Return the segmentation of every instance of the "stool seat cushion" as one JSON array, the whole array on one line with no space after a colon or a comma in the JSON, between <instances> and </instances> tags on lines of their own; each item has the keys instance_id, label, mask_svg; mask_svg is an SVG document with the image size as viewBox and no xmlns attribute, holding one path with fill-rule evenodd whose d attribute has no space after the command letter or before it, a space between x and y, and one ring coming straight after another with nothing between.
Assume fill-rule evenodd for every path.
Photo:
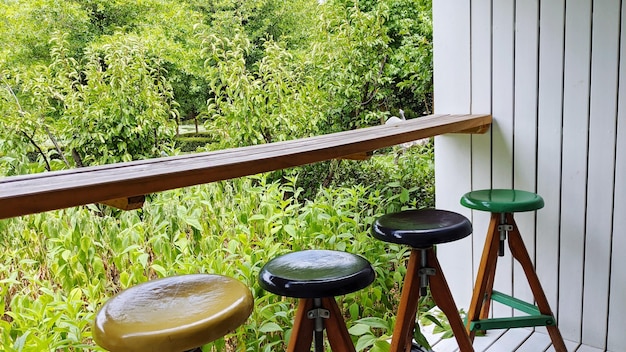
<instances>
[{"instance_id":1,"label":"stool seat cushion","mask_svg":"<svg viewBox=\"0 0 626 352\"><path fill-rule=\"evenodd\" d=\"M253 298L249 289L239 281L225 276L205 274L191 274L153 280L129 288L121 292L106 302L97 314L93 328L93 337L97 344L110 351L183 351L198 347L222 337L242 324L251 314L253 307Z\"/></svg>"},{"instance_id":2,"label":"stool seat cushion","mask_svg":"<svg viewBox=\"0 0 626 352\"><path fill-rule=\"evenodd\" d=\"M454 212L444 210L432 209L425 209L421 210L408 210L384 215L375 220L370 231L375 238L387 242L408 245L414 248L428 248L436 244L454 241L466 237L472 233L472 226L470 221L462 215Z\"/></svg>"},{"instance_id":3,"label":"stool seat cushion","mask_svg":"<svg viewBox=\"0 0 626 352\"><path fill-rule=\"evenodd\" d=\"M375 277L375 273L370 263L363 257L353 254L339 251L327 250L305 250L286 254L275 258L266 263L259 273L259 284L263 289L278 295L297 298L317 298L332 297L357 291L370 285Z\"/></svg>"},{"instance_id":4,"label":"stool seat cushion","mask_svg":"<svg viewBox=\"0 0 626 352\"><path fill-rule=\"evenodd\" d=\"M540 209L544 207L544 201L542 197L534 193L522 190L508 189L485 189L483 190L478 190L467 193L461 197L461 204L466 207L473 209L495 213L508 213L532 211Z\"/></svg>"}]
</instances>

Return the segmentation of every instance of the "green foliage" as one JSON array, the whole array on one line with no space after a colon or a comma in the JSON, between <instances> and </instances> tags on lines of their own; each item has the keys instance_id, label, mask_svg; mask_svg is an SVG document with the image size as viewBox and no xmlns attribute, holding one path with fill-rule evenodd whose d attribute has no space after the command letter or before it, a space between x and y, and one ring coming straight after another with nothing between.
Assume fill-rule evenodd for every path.
<instances>
[{"instance_id":1,"label":"green foliage","mask_svg":"<svg viewBox=\"0 0 626 352\"><path fill-rule=\"evenodd\" d=\"M212 143L212 140L209 134L205 133L200 133L196 134L194 133L192 134L180 135L175 138L175 147L182 152L193 152L199 149L205 148L207 144Z\"/></svg>"},{"instance_id":2,"label":"green foliage","mask_svg":"<svg viewBox=\"0 0 626 352\"><path fill-rule=\"evenodd\" d=\"M277 0L234 1L230 0L194 1L151 0L140 2L88 0L82 1L17 0L0 4L4 15L0 28L6 35L1 38L0 74L2 86L0 97L0 126L11 132L5 137L11 140L2 151L13 159L4 162L9 173L28 171L15 151L35 153L45 168L74 167L77 163L98 164L169 154L174 121L198 118L218 142L211 149L269 142L377 124L402 107L410 119L430 110L432 33L429 1L413 0L373 2L297 0L291 3ZM54 164L54 155L65 161Z\"/></svg>"},{"instance_id":3,"label":"green foliage","mask_svg":"<svg viewBox=\"0 0 626 352\"><path fill-rule=\"evenodd\" d=\"M397 198L402 202L408 202L413 208L423 208L434 207L434 151L432 142L422 146L415 146L405 151L393 149L376 153L368 162L348 160L335 160L297 167L292 170L277 172L272 177L281 177L285 174L293 174L298 175L298 185L303 188L303 194L305 198L313 198L319 189L330 186L337 187L349 187L365 185L374 189L379 195L382 202L390 202L389 207L385 206L388 212L399 211L394 202Z\"/></svg>"},{"instance_id":4,"label":"green foliage","mask_svg":"<svg viewBox=\"0 0 626 352\"><path fill-rule=\"evenodd\" d=\"M429 0L376 1L256 0L147 0L142 2L90 0L13 0L0 3L0 145L0 175L16 175L152 157L179 152L174 144L176 125L182 119L201 121L211 142L204 150L278 141L377 124L402 107L410 118L430 112L432 33ZM119 290L157 277L196 272L222 273L238 278L252 288L256 307L248 322L232 334L205 347L204 351L284 351L296 302L263 292L255 281L259 269L269 258L295 249L320 248L344 250L365 255L376 267L377 279L369 288L338 298L358 350L387 351L407 255L406 248L372 240L367 227L378 215L411 207L434 206L432 144L395 155L393 149L378 153L370 161L334 161L253 177L177 190L151 196L141 211L121 212L94 205L0 221L0 245L5 249L0 256L0 350L34 351L51 350L100 350L92 343L90 323L100 305Z\"/></svg>"},{"instance_id":5,"label":"green foliage","mask_svg":"<svg viewBox=\"0 0 626 352\"><path fill-rule=\"evenodd\" d=\"M206 347L207 351L220 351L227 345L239 350L258 351L283 350L290 333L296 301L278 297L260 289L256 278L261 267L269 258L291 251L312 248L343 250L364 255L376 268L377 280L366 289L338 298L340 307L345 311L349 327L360 351L374 346L384 352L392 327L408 253L405 247L374 240L369 234L369 224L389 209L400 209L413 206L412 200L396 195L402 193L401 187L390 187L384 196L376 187L356 186L321 188L314 200L306 200L295 176L272 182L264 175L165 192L151 197L141 211L121 212L93 205L0 221L0 244L5 250L0 256L0 272L5 273L0 280L1 338L0 349L14 350L21 346L24 351L97 349L91 340L90 324L98 307L112 295L120 290L150 279L177 274L202 272L219 273L235 277L250 286L255 297L255 309L251 318L232 334ZM363 162L380 165L384 162L376 160Z\"/></svg>"}]
</instances>

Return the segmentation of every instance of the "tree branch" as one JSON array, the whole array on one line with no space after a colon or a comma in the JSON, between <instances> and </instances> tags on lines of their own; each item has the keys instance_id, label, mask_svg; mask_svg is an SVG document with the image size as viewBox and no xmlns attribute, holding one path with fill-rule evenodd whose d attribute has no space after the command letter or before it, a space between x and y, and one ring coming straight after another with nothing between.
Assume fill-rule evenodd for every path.
<instances>
[{"instance_id":1,"label":"tree branch","mask_svg":"<svg viewBox=\"0 0 626 352\"><path fill-rule=\"evenodd\" d=\"M389 56L385 55L382 62L381 63L379 70L377 79L374 82L374 86L371 93L369 97L365 99L361 102L361 106L364 106L368 104L374 99L376 92L377 91L380 78L382 76L384 68L388 57ZM368 82L365 89L367 90L369 86L369 82Z\"/></svg>"},{"instance_id":2,"label":"tree branch","mask_svg":"<svg viewBox=\"0 0 626 352\"><path fill-rule=\"evenodd\" d=\"M57 142L56 138L54 136L50 131L47 126L44 125L44 129L45 129L50 139L54 145L58 153L61 157L64 162L69 169L70 165L63 153Z\"/></svg>"},{"instance_id":3,"label":"tree branch","mask_svg":"<svg viewBox=\"0 0 626 352\"><path fill-rule=\"evenodd\" d=\"M30 141L30 142L38 151L39 153L43 158L45 162L47 171L51 171L51 168L47 157L43 151L34 140L34 139L25 132L23 131L20 132Z\"/></svg>"}]
</instances>

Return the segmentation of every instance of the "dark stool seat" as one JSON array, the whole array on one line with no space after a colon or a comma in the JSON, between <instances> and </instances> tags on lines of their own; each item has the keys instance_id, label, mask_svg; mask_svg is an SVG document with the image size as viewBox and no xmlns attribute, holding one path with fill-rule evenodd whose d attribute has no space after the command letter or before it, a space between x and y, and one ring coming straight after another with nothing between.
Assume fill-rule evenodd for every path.
<instances>
[{"instance_id":1,"label":"dark stool seat","mask_svg":"<svg viewBox=\"0 0 626 352\"><path fill-rule=\"evenodd\" d=\"M355 351L341 312L334 297L357 291L370 285L375 278L375 273L369 262L364 258L354 254L344 252L328 250L304 250L283 255L273 259L264 265L259 274L259 283L262 288L277 295L301 299L296 314L293 331L288 346L288 351L309 351L314 337L316 351L323 351L322 330L326 329L329 342L333 351Z\"/></svg>"},{"instance_id":2,"label":"dark stool seat","mask_svg":"<svg viewBox=\"0 0 626 352\"><path fill-rule=\"evenodd\" d=\"M253 307L253 298L249 288L237 280L220 275L198 274L190 274L153 280L126 289L107 301L98 312L93 327L93 338L98 345L112 352L153 351L168 351L177 352L189 350L198 347L222 337L244 323L251 314Z\"/></svg>"},{"instance_id":3,"label":"dark stool seat","mask_svg":"<svg viewBox=\"0 0 626 352\"><path fill-rule=\"evenodd\" d=\"M391 344L390 352L410 352L420 296L426 295L429 286L434 301L447 317L461 352L473 351L472 343L466 331L440 266L433 245L459 240L472 234L472 226L470 221L461 214L439 209L425 209L423 210L408 210L384 215L375 220L371 230L372 236L386 242L408 245L412 248L407 266L407 271L403 287Z\"/></svg>"},{"instance_id":4,"label":"dark stool seat","mask_svg":"<svg viewBox=\"0 0 626 352\"><path fill-rule=\"evenodd\" d=\"M542 197L532 192L512 189L486 189L469 192L462 196L460 201L463 206L471 209L490 212L491 218L475 283L471 302L468 311L466 328L471 339L473 340L477 330L501 329L523 327L546 326L555 350L559 352L567 351L546 297L525 246L512 213L534 211L540 209L545 205ZM504 256L504 242L508 242L512 257L518 261L524 272L537 305L525 302L505 294L493 290L498 256ZM489 314L491 301L496 301L527 314L512 317L494 318L489 318Z\"/></svg>"},{"instance_id":5,"label":"dark stool seat","mask_svg":"<svg viewBox=\"0 0 626 352\"><path fill-rule=\"evenodd\" d=\"M408 210L396 213L387 214L382 216L375 221L372 228L372 235L376 238L383 241L392 243L408 245L414 248L427 248L437 244L458 240L467 236L472 233L472 226L470 221L462 215L449 211L433 209L427 209L425 210Z\"/></svg>"},{"instance_id":6,"label":"dark stool seat","mask_svg":"<svg viewBox=\"0 0 626 352\"><path fill-rule=\"evenodd\" d=\"M467 208L495 213L510 213L532 211L540 209L544 207L544 201L542 197L537 194L527 191L511 189L488 189L469 192L462 196L461 200L461 204Z\"/></svg>"}]
</instances>

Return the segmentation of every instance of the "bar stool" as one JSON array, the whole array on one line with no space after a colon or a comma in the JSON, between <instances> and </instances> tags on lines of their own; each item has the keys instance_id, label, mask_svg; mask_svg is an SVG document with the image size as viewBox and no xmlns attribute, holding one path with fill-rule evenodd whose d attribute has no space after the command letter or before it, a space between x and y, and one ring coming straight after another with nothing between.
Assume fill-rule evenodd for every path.
<instances>
[{"instance_id":1,"label":"bar stool","mask_svg":"<svg viewBox=\"0 0 626 352\"><path fill-rule=\"evenodd\" d=\"M244 323L251 314L253 307L253 298L249 288L237 280L220 275L200 274L190 274L153 280L129 288L121 292L106 302L97 313L93 327L93 338L98 345L112 352L153 351L164 351L179 352L193 349L220 338Z\"/></svg>"},{"instance_id":2,"label":"bar stool","mask_svg":"<svg viewBox=\"0 0 626 352\"><path fill-rule=\"evenodd\" d=\"M333 351L344 352L354 352L355 348L348 332L341 312L334 297L357 291L370 285L375 277L375 272L369 262L361 256L344 252L328 250L306 250L289 253L275 258L264 265L259 274L259 283L262 288L277 295L300 299L294 320L294 324L287 351L292 352L310 351L312 341L315 336L315 352L324 351L323 342L323 330L325 329L330 346Z\"/></svg>"},{"instance_id":3,"label":"bar stool","mask_svg":"<svg viewBox=\"0 0 626 352\"><path fill-rule=\"evenodd\" d=\"M476 210L491 212L491 218L469 309L466 327L472 341L477 330L482 330L523 327L546 326L554 347L556 351L567 351L546 297L525 246L513 216L515 212L535 211L544 207L544 200L537 194L521 190L507 189L486 189L469 192L462 196L460 201L463 206ZM537 306L493 290L494 281L498 256L504 256L504 244L507 240L512 255L522 266ZM496 301L515 309L524 312L529 315L507 318L488 318L491 301Z\"/></svg>"},{"instance_id":4,"label":"bar stool","mask_svg":"<svg viewBox=\"0 0 626 352\"><path fill-rule=\"evenodd\" d=\"M439 263L433 245L462 239L472 233L472 226L470 221L462 215L449 211L433 209L409 210L383 215L374 222L371 232L374 237L382 241L411 246L411 250L405 279L403 285L396 323L392 337L391 352L410 352L412 345L412 337L415 326L419 296L426 296L428 286L430 286L432 297L437 305L447 317L461 352L473 351L472 343L467 334Z\"/></svg>"}]
</instances>

